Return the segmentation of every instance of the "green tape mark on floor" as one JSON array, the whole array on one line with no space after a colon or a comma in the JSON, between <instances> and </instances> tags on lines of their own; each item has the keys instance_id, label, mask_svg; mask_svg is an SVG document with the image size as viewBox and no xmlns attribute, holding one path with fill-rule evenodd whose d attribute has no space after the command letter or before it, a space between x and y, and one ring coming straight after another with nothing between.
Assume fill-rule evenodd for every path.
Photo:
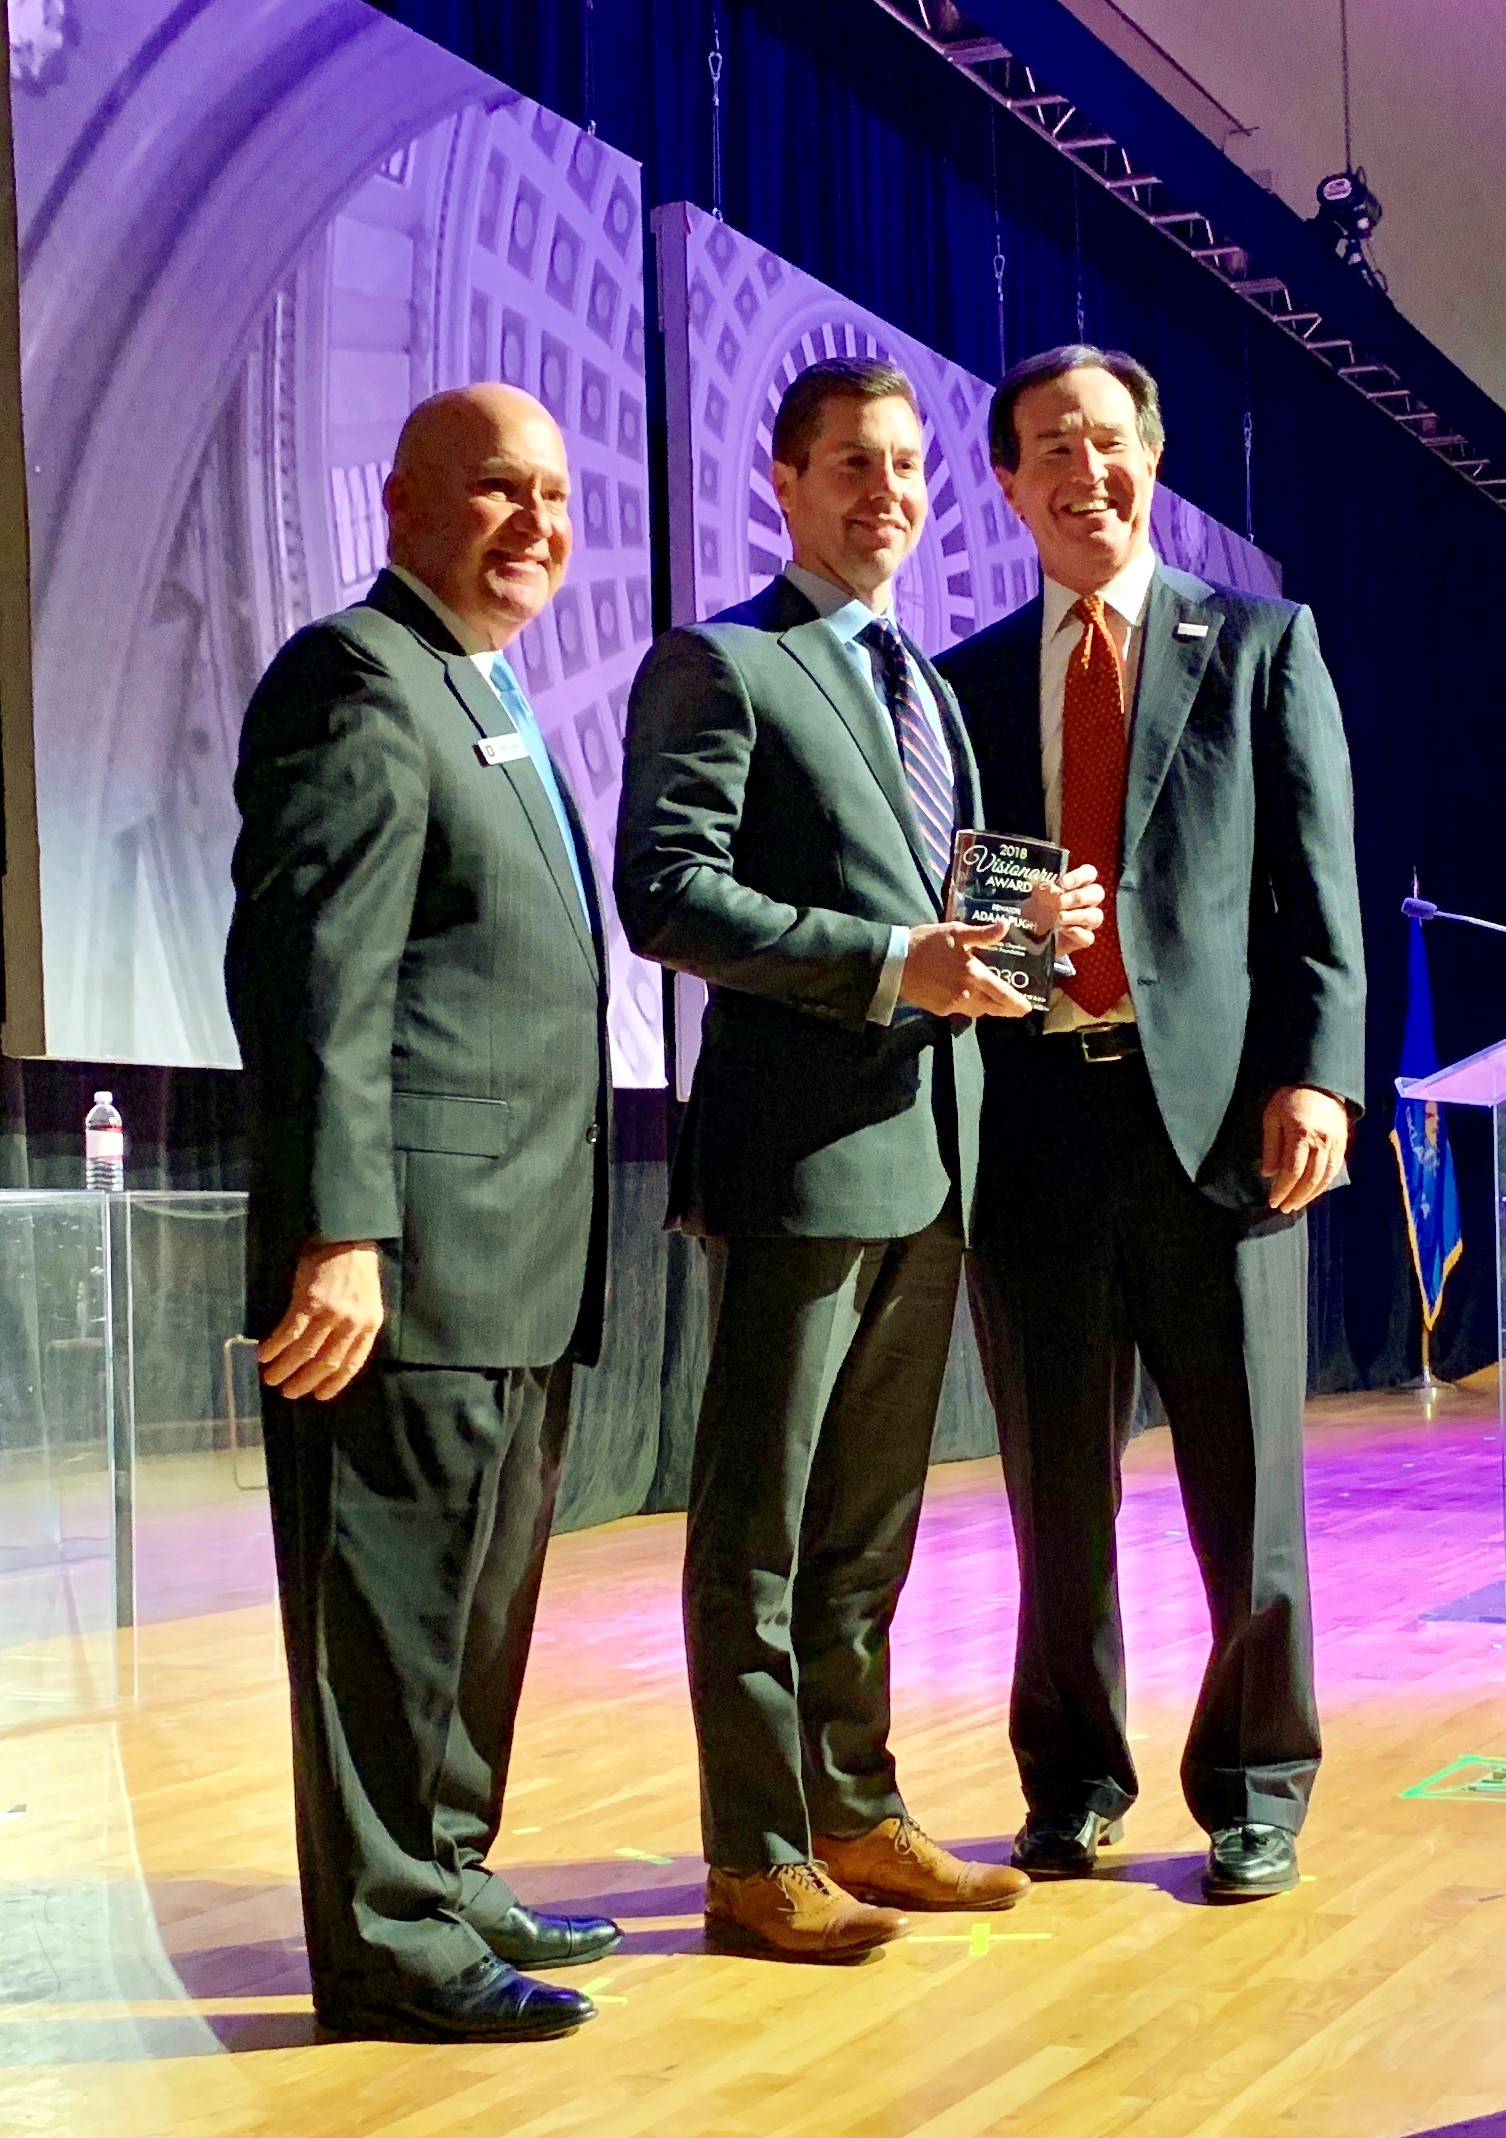
<instances>
[{"instance_id":1,"label":"green tape mark on floor","mask_svg":"<svg viewBox=\"0 0 1506 2138\"><path fill-rule=\"evenodd\" d=\"M1506 1755L1464 1755L1425 1780L1399 1793L1402 1799L1506 1802Z\"/></svg>"}]
</instances>

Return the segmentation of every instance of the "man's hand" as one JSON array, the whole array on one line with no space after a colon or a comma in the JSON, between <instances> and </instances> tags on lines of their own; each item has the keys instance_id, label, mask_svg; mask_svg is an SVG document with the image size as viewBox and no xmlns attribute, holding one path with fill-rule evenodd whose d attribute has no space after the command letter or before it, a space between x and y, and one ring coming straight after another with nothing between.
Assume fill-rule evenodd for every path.
<instances>
[{"instance_id":1,"label":"man's hand","mask_svg":"<svg viewBox=\"0 0 1506 2138\"><path fill-rule=\"evenodd\" d=\"M1279 1087L1264 1109L1260 1173L1269 1184L1268 1201L1272 1208L1289 1215L1300 1211L1333 1186L1343 1166L1349 1135L1349 1116L1342 1102L1326 1091L1308 1087Z\"/></svg>"},{"instance_id":2,"label":"man's hand","mask_svg":"<svg viewBox=\"0 0 1506 2138\"><path fill-rule=\"evenodd\" d=\"M901 1001L936 1015L1021 1017L1029 1014L1029 1004L976 955L979 950L1000 942L1007 932L1006 923L978 926L952 921L912 927L899 992Z\"/></svg>"},{"instance_id":3,"label":"man's hand","mask_svg":"<svg viewBox=\"0 0 1506 2138\"><path fill-rule=\"evenodd\" d=\"M290 1306L278 1325L257 1347L263 1381L292 1400L310 1396L326 1402L345 1389L367 1361L383 1321L378 1256L374 1243L308 1245L299 1257Z\"/></svg>"},{"instance_id":4,"label":"man's hand","mask_svg":"<svg viewBox=\"0 0 1506 2138\"><path fill-rule=\"evenodd\" d=\"M1036 935L1043 936L1057 928L1059 948L1067 953L1089 949L1104 920L1105 890L1093 865L1086 864L1065 873L1057 884L1043 883L1035 887L1021 906L1021 916Z\"/></svg>"}]
</instances>

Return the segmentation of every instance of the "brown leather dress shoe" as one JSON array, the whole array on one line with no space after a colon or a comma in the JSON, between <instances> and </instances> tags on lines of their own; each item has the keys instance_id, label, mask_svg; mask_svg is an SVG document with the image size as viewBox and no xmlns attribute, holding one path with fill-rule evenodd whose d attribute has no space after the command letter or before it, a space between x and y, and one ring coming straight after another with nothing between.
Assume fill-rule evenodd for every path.
<instances>
[{"instance_id":1,"label":"brown leather dress shoe","mask_svg":"<svg viewBox=\"0 0 1506 2138\"><path fill-rule=\"evenodd\" d=\"M868 1902L928 1911L999 1910L1012 1906L1030 1886L1030 1878L1012 1866L963 1860L947 1851L908 1818L890 1817L859 1838L813 1837L812 1846L839 1885Z\"/></svg>"},{"instance_id":2,"label":"brown leather dress shoe","mask_svg":"<svg viewBox=\"0 0 1506 2138\"><path fill-rule=\"evenodd\" d=\"M907 1917L892 1909L866 1905L832 1882L818 1865L806 1863L746 1874L711 1867L706 1882L705 1933L708 1947L715 1951L784 1960L834 1963L855 1960L908 1931Z\"/></svg>"}]
</instances>

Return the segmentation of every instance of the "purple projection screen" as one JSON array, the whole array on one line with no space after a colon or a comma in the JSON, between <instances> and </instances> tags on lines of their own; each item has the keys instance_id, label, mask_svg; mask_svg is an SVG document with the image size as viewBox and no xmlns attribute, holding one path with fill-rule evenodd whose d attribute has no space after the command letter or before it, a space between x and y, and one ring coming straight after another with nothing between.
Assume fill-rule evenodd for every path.
<instances>
[{"instance_id":1,"label":"purple projection screen","mask_svg":"<svg viewBox=\"0 0 1506 2138\"><path fill-rule=\"evenodd\" d=\"M520 667L549 742L568 773L608 883L627 690L651 631L640 172L630 159L353 0L68 0L64 11L11 10L11 56L21 288L22 386L29 514L40 1003L12 1006L12 1032L51 1055L204 1065L236 1062L220 976L236 821L230 785L242 709L261 668L297 626L361 597L385 556L380 491L403 415L436 388L501 376L541 396L563 427L575 476L576 553L562 595L522 637ZM663 1084L661 989L657 971L633 960L611 913L613 1070L619 1085Z\"/></svg>"},{"instance_id":2,"label":"purple projection screen","mask_svg":"<svg viewBox=\"0 0 1506 2138\"><path fill-rule=\"evenodd\" d=\"M702 619L757 592L782 566L790 554L769 478L772 424L782 392L799 371L826 356L874 355L896 361L915 385L922 410L930 513L920 542L895 583L899 621L933 655L1032 599L1039 581L1034 545L1000 494L989 463L986 420L992 387L691 204L673 202L653 216L666 347L672 607L676 623ZM1162 485L1152 510L1155 547L1166 562L1248 591L1280 593L1280 569L1270 557ZM697 1049L704 988L682 979L676 986L677 1085L684 1098Z\"/></svg>"},{"instance_id":3,"label":"purple projection screen","mask_svg":"<svg viewBox=\"0 0 1506 2138\"><path fill-rule=\"evenodd\" d=\"M987 415L992 387L687 202L654 211L668 380L672 599L677 623L703 618L758 591L790 555L769 478L772 423L782 391L801 369L829 355L883 355L910 375L922 406L930 512L920 543L896 582L896 608L906 629L932 655L1021 606L1038 590L1038 569L1031 539L1002 498L988 462ZM1155 547L1166 562L1248 591L1280 593L1279 567L1264 553L1162 485L1152 514Z\"/></svg>"}]
</instances>

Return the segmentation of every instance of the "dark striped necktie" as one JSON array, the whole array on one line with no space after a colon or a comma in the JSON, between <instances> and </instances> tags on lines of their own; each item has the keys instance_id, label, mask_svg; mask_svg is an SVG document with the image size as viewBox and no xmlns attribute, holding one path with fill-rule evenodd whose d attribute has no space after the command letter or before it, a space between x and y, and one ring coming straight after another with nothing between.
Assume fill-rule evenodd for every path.
<instances>
[{"instance_id":1,"label":"dark striped necktie","mask_svg":"<svg viewBox=\"0 0 1506 2138\"><path fill-rule=\"evenodd\" d=\"M893 722L909 793L919 821L924 849L936 889L941 891L949 872L956 819L955 776L950 756L936 733L920 695L900 632L888 618L877 617L858 634L860 641L879 655L881 688Z\"/></svg>"}]
</instances>

